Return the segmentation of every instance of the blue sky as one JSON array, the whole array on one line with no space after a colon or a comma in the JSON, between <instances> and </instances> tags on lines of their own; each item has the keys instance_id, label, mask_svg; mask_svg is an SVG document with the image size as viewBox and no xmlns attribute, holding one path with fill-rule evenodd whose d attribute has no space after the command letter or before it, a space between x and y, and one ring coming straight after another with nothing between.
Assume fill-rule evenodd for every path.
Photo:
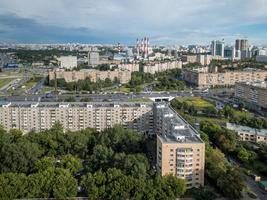
<instances>
[{"instance_id":1,"label":"blue sky","mask_svg":"<svg viewBox=\"0 0 267 200\"><path fill-rule=\"evenodd\" d=\"M259 45L267 45L267 0L155 0L45 0L0 0L0 42L31 43L64 43L68 42L91 43L113 44L119 42L129 44L133 44L137 37L147 36L151 38L151 43L158 44L208 44L211 40L224 38L228 44L233 43L235 38L242 37L248 38L250 42Z\"/></svg>"}]
</instances>

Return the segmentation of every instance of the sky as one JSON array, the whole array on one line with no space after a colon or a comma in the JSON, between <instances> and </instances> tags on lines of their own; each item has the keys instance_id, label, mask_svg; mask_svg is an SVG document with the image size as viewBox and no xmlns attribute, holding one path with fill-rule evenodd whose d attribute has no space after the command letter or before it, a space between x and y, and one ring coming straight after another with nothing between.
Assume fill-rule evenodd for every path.
<instances>
[{"instance_id":1,"label":"sky","mask_svg":"<svg viewBox=\"0 0 267 200\"><path fill-rule=\"evenodd\" d=\"M155 44L209 44L211 40L218 39L223 39L229 44L233 44L236 38L246 38L252 43L256 45L267 45L267 0L0 0L0 42L5 43L80 43L103 44L114 44L119 42L126 44L134 44L137 38L146 36L150 38L150 43Z\"/></svg>"}]
</instances>

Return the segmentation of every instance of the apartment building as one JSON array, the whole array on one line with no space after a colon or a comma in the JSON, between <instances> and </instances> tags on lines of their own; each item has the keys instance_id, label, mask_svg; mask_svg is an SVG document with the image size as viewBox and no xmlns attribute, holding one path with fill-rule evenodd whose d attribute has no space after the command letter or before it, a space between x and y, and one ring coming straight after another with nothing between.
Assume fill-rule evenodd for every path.
<instances>
[{"instance_id":1,"label":"apartment building","mask_svg":"<svg viewBox=\"0 0 267 200\"><path fill-rule=\"evenodd\" d=\"M198 69L184 69L182 73L183 80L184 80L188 83L199 87L200 88L205 88L217 86L230 86L234 85L239 82L256 81L264 81L267 77L267 71L255 70L250 69L241 71L234 71L216 72L218 71L210 72L205 72L201 71Z\"/></svg>"},{"instance_id":2,"label":"apartment building","mask_svg":"<svg viewBox=\"0 0 267 200\"><path fill-rule=\"evenodd\" d=\"M94 51L90 51L89 53L88 51L88 65L95 66L97 66L99 63L100 58L99 57L99 52Z\"/></svg>"},{"instance_id":3,"label":"apartment building","mask_svg":"<svg viewBox=\"0 0 267 200\"><path fill-rule=\"evenodd\" d=\"M120 64L118 65L118 69L124 71L124 70L132 72L139 72L139 63L130 63L128 64Z\"/></svg>"},{"instance_id":4,"label":"apartment building","mask_svg":"<svg viewBox=\"0 0 267 200\"><path fill-rule=\"evenodd\" d=\"M143 70L145 73L149 73L154 74L157 72L161 72L172 69L181 69L182 67L182 62L180 61L170 61L168 62L159 62L147 64L143 66Z\"/></svg>"},{"instance_id":5,"label":"apartment building","mask_svg":"<svg viewBox=\"0 0 267 200\"><path fill-rule=\"evenodd\" d=\"M267 113L267 82L262 81L262 82L256 81L258 82L241 82L236 84L235 87L235 97L239 98L247 103L248 106L253 109Z\"/></svg>"},{"instance_id":6,"label":"apartment building","mask_svg":"<svg viewBox=\"0 0 267 200\"><path fill-rule=\"evenodd\" d=\"M81 130L90 127L100 131L113 126L116 124L120 124L125 127L133 129L139 132L152 134L153 130L153 105L148 103L141 104L129 103L92 103L88 104L82 103L41 103L33 103L22 102L18 103L10 103L2 104L0 108L0 123L6 130L14 129L18 129L26 133L35 130L33 131L39 132L51 128L56 121L60 122L63 126L64 130L75 131Z\"/></svg>"},{"instance_id":7,"label":"apartment building","mask_svg":"<svg viewBox=\"0 0 267 200\"><path fill-rule=\"evenodd\" d=\"M60 68L68 69L72 69L77 67L77 56L60 56L58 59L59 64Z\"/></svg>"},{"instance_id":8,"label":"apartment building","mask_svg":"<svg viewBox=\"0 0 267 200\"><path fill-rule=\"evenodd\" d=\"M154 106L154 130L157 135L157 170L159 174L163 175L171 174L178 177L186 180L187 184L187 188L198 187L204 185L204 177L205 155L205 146L204 142L200 138L198 132L194 129L177 113L168 106L163 104L158 104Z\"/></svg>"},{"instance_id":9,"label":"apartment building","mask_svg":"<svg viewBox=\"0 0 267 200\"><path fill-rule=\"evenodd\" d=\"M89 77L90 78L92 82L96 82L98 80L104 80L107 78L108 78L112 81L113 81L117 78L122 84L128 83L131 79L131 72L129 71L107 71L91 70L71 71L57 70L55 71L49 71L49 81L55 79L55 75L57 78L58 79L65 79L66 82L76 82L79 80L83 80Z\"/></svg>"},{"instance_id":10,"label":"apartment building","mask_svg":"<svg viewBox=\"0 0 267 200\"><path fill-rule=\"evenodd\" d=\"M231 123L227 123L226 126L229 129L237 132L241 141L247 141L257 143L262 142L267 144L267 130L263 129L259 129L253 128L247 126L243 126L236 124Z\"/></svg>"},{"instance_id":11,"label":"apartment building","mask_svg":"<svg viewBox=\"0 0 267 200\"><path fill-rule=\"evenodd\" d=\"M157 169L159 174L163 176L168 174L172 174L187 181L187 188L197 187L204 185L205 145L199 135L180 115L170 108L168 104L162 103L158 104L148 103L80 103L67 103L45 102L32 103L28 102L15 102L13 103L4 103L0 104L0 124L7 130L14 129L18 129L25 133L32 131L39 132L51 128L57 122L61 123L65 131L78 131L89 127L94 128L98 131L102 131L106 128L112 127L117 124L121 124L124 127L132 129L144 134L157 134Z\"/></svg>"}]
</instances>

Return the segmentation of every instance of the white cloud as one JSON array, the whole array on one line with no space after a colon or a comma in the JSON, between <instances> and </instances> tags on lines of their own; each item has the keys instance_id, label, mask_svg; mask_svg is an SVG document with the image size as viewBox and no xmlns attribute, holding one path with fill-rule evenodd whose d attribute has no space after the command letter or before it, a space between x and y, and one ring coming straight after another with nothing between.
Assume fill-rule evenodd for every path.
<instances>
[{"instance_id":1,"label":"white cloud","mask_svg":"<svg viewBox=\"0 0 267 200\"><path fill-rule=\"evenodd\" d=\"M19 17L34 19L40 24L51 25L68 28L88 28L94 30L134 36L148 35L155 36L160 35L164 38L175 38L176 33L188 33L183 37L187 40L191 38L195 39L199 37L218 36L228 34L223 32L228 28L238 26L261 23L267 23L267 0L223 0L219 1L213 0L121 0L28 0L0 0L0 13L6 14L11 13L15 14Z\"/></svg>"}]
</instances>

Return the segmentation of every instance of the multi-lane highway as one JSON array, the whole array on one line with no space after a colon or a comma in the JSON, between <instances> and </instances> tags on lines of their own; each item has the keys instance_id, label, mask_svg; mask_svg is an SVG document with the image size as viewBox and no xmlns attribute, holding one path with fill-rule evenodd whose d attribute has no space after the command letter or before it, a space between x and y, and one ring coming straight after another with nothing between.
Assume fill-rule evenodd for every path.
<instances>
[{"instance_id":1,"label":"multi-lane highway","mask_svg":"<svg viewBox=\"0 0 267 200\"><path fill-rule=\"evenodd\" d=\"M73 97L78 101L79 101L84 98L89 98L93 101L128 101L131 99L150 98L154 98L158 97L161 98L165 98L181 96L190 96L194 95L190 92L162 92L160 93L153 92L149 93L142 93L134 94L128 93L130 94L124 93L117 93L89 94L62 94L58 95L58 99L63 100L69 97ZM56 100L56 96L52 94L47 95L45 94L40 94L34 95L36 94L32 94L30 95L23 95L17 96L13 95L13 96L0 97L0 100L5 101L52 101Z\"/></svg>"}]
</instances>

